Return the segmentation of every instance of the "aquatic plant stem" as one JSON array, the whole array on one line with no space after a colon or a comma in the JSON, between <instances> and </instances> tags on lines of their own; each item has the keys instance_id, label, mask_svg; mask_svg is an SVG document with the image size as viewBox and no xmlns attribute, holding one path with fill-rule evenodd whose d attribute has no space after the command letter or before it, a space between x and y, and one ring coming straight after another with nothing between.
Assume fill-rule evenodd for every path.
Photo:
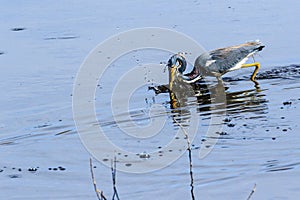
<instances>
[{"instance_id":1,"label":"aquatic plant stem","mask_svg":"<svg viewBox=\"0 0 300 200\"><path fill-rule=\"evenodd\" d=\"M247 199L247 200L251 200L250 199L256 190L256 183L255 183L253 188Z\"/></svg>"},{"instance_id":2,"label":"aquatic plant stem","mask_svg":"<svg viewBox=\"0 0 300 200\"><path fill-rule=\"evenodd\" d=\"M175 123L181 128L185 136L185 138L187 142L188 148L187 146L189 161L189 166L190 180L191 194L192 200L195 200L194 189L194 181L192 167L193 169L192 160L192 156L191 143L189 139L188 134L185 130L183 126L175 119L174 118Z\"/></svg>"},{"instance_id":3,"label":"aquatic plant stem","mask_svg":"<svg viewBox=\"0 0 300 200\"><path fill-rule=\"evenodd\" d=\"M119 200L119 197L116 186L116 157L114 157L114 161L112 161L111 166L112 175L113 187L113 191L114 191L112 199L114 200L115 196L117 199L118 200Z\"/></svg>"},{"instance_id":4,"label":"aquatic plant stem","mask_svg":"<svg viewBox=\"0 0 300 200\"><path fill-rule=\"evenodd\" d=\"M107 200L103 193L103 191L98 189L97 186L93 170L92 158L90 158L90 170L92 178L94 189L96 193L98 200Z\"/></svg>"}]
</instances>

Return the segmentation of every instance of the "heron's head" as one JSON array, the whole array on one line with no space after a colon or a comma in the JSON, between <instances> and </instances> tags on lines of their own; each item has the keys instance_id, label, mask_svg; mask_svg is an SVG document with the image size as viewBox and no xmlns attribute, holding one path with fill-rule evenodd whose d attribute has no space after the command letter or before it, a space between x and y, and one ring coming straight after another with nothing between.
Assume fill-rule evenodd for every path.
<instances>
[{"instance_id":1,"label":"heron's head","mask_svg":"<svg viewBox=\"0 0 300 200\"><path fill-rule=\"evenodd\" d=\"M169 60L167 66L168 66L169 74L169 89L172 90L174 81L178 79L179 76L180 78L185 70L186 70L187 64L186 60L183 54L181 53L180 53L173 55Z\"/></svg>"},{"instance_id":2,"label":"heron's head","mask_svg":"<svg viewBox=\"0 0 300 200\"><path fill-rule=\"evenodd\" d=\"M177 53L179 54L174 54L169 60L167 65L169 70L169 71L173 71L181 74L186 70L187 63L185 58L183 54L181 53Z\"/></svg>"}]
</instances>

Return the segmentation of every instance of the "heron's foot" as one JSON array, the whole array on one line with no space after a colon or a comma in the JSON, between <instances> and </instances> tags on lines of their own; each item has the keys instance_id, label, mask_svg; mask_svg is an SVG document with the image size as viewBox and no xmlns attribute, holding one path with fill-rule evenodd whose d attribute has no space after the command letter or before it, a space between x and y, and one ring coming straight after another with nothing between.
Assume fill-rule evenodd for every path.
<instances>
[{"instance_id":1,"label":"heron's foot","mask_svg":"<svg viewBox=\"0 0 300 200\"><path fill-rule=\"evenodd\" d=\"M256 80L252 80L251 78L251 81L255 84L255 88L258 90L260 90L260 88L259 84Z\"/></svg>"}]
</instances>

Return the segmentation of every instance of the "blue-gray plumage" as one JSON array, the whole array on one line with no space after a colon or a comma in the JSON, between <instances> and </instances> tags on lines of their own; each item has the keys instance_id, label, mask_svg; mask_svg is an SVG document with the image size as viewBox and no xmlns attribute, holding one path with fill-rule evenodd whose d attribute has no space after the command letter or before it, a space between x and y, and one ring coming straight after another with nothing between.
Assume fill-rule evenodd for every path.
<instances>
[{"instance_id":1,"label":"blue-gray plumage","mask_svg":"<svg viewBox=\"0 0 300 200\"><path fill-rule=\"evenodd\" d=\"M188 83L193 83L201 79L205 76L214 76L218 78L218 79L227 72L243 68L255 66L256 67L250 79L255 82L255 77L257 72L260 67L259 63L244 64L248 59L248 58L264 48L260 41L252 41L254 42L249 42L239 45L222 48L201 54L195 61L193 70L189 73L183 75L183 72L186 68L186 64L184 56L180 54L176 54L172 56L168 63L169 71L170 71L172 67L178 68L177 73L170 73L176 76L169 80L178 78ZM176 62L180 63L177 67Z\"/></svg>"}]
</instances>

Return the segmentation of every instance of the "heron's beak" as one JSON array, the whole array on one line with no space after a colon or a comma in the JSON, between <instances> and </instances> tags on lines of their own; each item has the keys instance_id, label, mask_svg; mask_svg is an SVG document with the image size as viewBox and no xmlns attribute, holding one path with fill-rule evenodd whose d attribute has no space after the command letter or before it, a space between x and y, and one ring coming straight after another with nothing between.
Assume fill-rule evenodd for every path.
<instances>
[{"instance_id":1,"label":"heron's beak","mask_svg":"<svg viewBox=\"0 0 300 200\"><path fill-rule=\"evenodd\" d=\"M172 67L169 67L169 90L172 91L173 89L173 84L175 79L176 67L174 64Z\"/></svg>"}]
</instances>

